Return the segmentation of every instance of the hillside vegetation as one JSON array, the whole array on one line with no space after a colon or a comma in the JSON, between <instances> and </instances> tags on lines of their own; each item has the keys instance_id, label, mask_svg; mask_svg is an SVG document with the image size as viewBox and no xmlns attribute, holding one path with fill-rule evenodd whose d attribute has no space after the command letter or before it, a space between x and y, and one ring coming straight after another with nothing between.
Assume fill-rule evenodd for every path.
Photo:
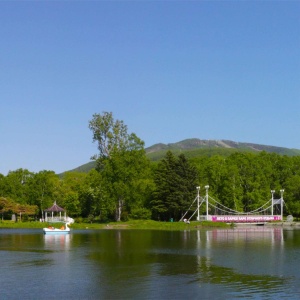
<instances>
[{"instance_id":1,"label":"hillside vegetation","mask_svg":"<svg viewBox=\"0 0 300 300\"><path fill-rule=\"evenodd\" d=\"M149 147L146 150L147 157L152 161L159 161L164 157L167 151L172 151L175 155L184 154L188 158L207 157L211 157L215 155L218 155L226 157L236 152L241 152L258 153L262 151L269 153L273 153L281 155L294 156L300 155L300 149L292 149L281 147L266 145L251 143L243 143L226 140L204 140L193 138L192 139L188 139L175 143L171 143L167 144L159 143ZM87 173L95 167L95 162L93 161L67 171L70 172L80 172Z\"/></svg>"}]
</instances>

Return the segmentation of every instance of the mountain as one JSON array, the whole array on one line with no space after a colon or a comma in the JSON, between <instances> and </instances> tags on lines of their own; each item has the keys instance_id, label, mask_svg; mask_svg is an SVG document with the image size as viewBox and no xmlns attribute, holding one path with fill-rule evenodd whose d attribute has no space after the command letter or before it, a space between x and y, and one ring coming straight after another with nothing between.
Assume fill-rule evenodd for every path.
<instances>
[{"instance_id":1,"label":"mountain","mask_svg":"<svg viewBox=\"0 0 300 300\"><path fill-rule=\"evenodd\" d=\"M274 153L282 155L286 155L291 156L300 155L300 150L296 149L292 149L281 147L273 146L251 143L246 143L236 142L228 140L202 140L194 138L192 139L188 139L175 143L165 144L159 143L161 144L156 144L146 149L148 154L160 152L160 151L177 150L186 151L184 150L207 149L231 149L241 151L255 152L264 151L271 153Z\"/></svg>"},{"instance_id":2,"label":"mountain","mask_svg":"<svg viewBox=\"0 0 300 300\"><path fill-rule=\"evenodd\" d=\"M205 156L210 157L214 155L218 155L227 156L235 152L247 152L256 153L263 151L270 153L275 153L281 155L293 156L300 155L300 149L292 149L281 147L273 146L251 143L246 143L236 142L228 140L203 140L195 138L188 139L175 143L171 143L167 144L159 143L149 147L145 149L148 157L153 161L157 161L164 157L165 153L169 150L176 154L183 153L189 158L193 158L199 156ZM95 162L90 162L69 171L70 172L87 172L95 167Z\"/></svg>"}]
</instances>

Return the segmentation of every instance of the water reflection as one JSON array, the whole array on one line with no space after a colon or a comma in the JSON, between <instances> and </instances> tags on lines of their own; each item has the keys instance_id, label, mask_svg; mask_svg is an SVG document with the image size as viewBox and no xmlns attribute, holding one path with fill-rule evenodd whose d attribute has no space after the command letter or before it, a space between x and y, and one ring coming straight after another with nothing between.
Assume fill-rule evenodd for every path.
<instances>
[{"instance_id":1,"label":"water reflection","mask_svg":"<svg viewBox=\"0 0 300 300\"><path fill-rule=\"evenodd\" d=\"M190 276L194 277L193 282L198 282L199 286L223 286L227 292L234 296L235 293L240 296L250 296L254 294L273 296L283 291L282 287L292 285L294 278L286 272L285 259L286 261L286 253L284 250L284 237L282 228L251 228L239 228L227 230L220 229L204 231L190 232L183 232L182 235L181 251L172 251L172 247L168 246L167 249L161 249L155 256L155 268L160 278L172 276Z\"/></svg>"},{"instance_id":2,"label":"water reflection","mask_svg":"<svg viewBox=\"0 0 300 300\"><path fill-rule=\"evenodd\" d=\"M214 299L251 298L262 299L285 296L292 300L294 295L299 295L300 278L298 270L300 263L300 231L285 231L281 228L236 228L228 230L157 231L129 230L90 230L74 231L68 235L48 235L38 234L32 231L27 234L18 233L0 234L0 247L3 262L1 268L7 274L1 283L7 293L5 299L17 299L21 292L27 300L31 295L37 295L49 288L49 282L56 288L51 291L52 299L62 296L66 299L174 299L182 298L193 299ZM16 254L15 248L20 248ZM16 288L14 282L19 282Z\"/></svg>"},{"instance_id":3,"label":"water reflection","mask_svg":"<svg viewBox=\"0 0 300 300\"><path fill-rule=\"evenodd\" d=\"M201 259L198 263L198 277L199 283L219 284L223 285L226 289L249 293L249 294L257 292L262 293L268 292L268 295L279 293L277 292L281 290L282 285L289 283L289 278L286 278L278 276L273 276L265 274L244 274L239 272L234 268L223 267L213 264L205 258L201 258Z\"/></svg>"},{"instance_id":4,"label":"water reflection","mask_svg":"<svg viewBox=\"0 0 300 300\"><path fill-rule=\"evenodd\" d=\"M112 291L106 290L105 286L118 284L122 285L123 293L127 295L132 295L132 289L135 285L137 280L141 283L145 281L152 286L165 282L167 284L170 280L178 277L178 281L193 284L198 283L199 287L208 286L217 286L225 288L228 293L250 294L255 293L268 293L274 295L282 290L282 286L291 285L291 276L286 275L284 266L285 254L283 250L284 241L282 228L243 228L239 229L202 231L162 232L113 231L102 233L102 238L98 238L98 247L93 249L87 257L99 265L99 282L103 283L102 296L115 295ZM135 290L135 295L139 292Z\"/></svg>"},{"instance_id":5,"label":"water reflection","mask_svg":"<svg viewBox=\"0 0 300 300\"><path fill-rule=\"evenodd\" d=\"M210 231L206 231L206 238L208 242L213 241L223 242L224 241L229 242L244 241L242 242L253 241L265 241L270 242L273 246L275 242L276 243L284 244L283 233L283 228L274 228L262 227L256 226L258 227L247 227L231 229L227 230L223 229L217 229Z\"/></svg>"},{"instance_id":6,"label":"water reflection","mask_svg":"<svg viewBox=\"0 0 300 300\"><path fill-rule=\"evenodd\" d=\"M46 249L65 250L69 250L70 248L70 243L72 235L70 234L48 234L50 235L44 234L44 241Z\"/></svg>"},{"instance_id":7,"label":"water reflection","mask_svg":"<svg viewBox=\"0 0 300 300\"><path fill-rule=\"evenodd\" d=\"M197 258L199 281L211 284L221 284L226 288L246 295L254 293L262 293L277 294L282 288L282 286L290 283L292 276L286 276L284 264L285 257L284 246L284 236L282 228L254 227L244 227L226 230L222 229L215 229L210 231L206 231L202 236L197 235L197 246L201 249L206 251L199 252ZM199 247L200 243L203 248Z\"/></svg>"},{"instance_id":8,"label":"water reflection","mask_svg":"<svg viewBox=\"0 0 300 300\"><path fill-rule=\"evenodd\" d=\"M282 228L260 227L241 227L243 228L225 229L217 229L205 231L205 234L201 236L197 235L197 245L205 245L206 257L210 257L218 248L222 247L223 251L228 251L229 260L233 260L232 259L230 254L235 254L239 257L249 251L246 249L252 249L248 256L252 257L251 254L256 253L257 247L261 247L261 251L268 252L270 256L275 250L281 252L284 250L284 236Z\"/></svg>"}]
</instances>

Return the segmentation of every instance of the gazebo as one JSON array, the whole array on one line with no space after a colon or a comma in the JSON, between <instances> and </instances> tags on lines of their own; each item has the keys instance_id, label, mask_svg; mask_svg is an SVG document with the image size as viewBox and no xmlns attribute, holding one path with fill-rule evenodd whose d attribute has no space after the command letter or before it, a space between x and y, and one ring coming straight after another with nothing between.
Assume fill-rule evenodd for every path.
<instances>
[{"instance_id":1,"label":"gazebo","mask_svg":"<svg viewBox=\"0 0 300 300\"><path fill-rule=\"evenodd\" d=\"M53 222L63 222L67 220L66 213L65 209L62 208L56 204L56 200L53 205L51 207L44 210L45 217L45 221L48 222L48 221ZM48 213L51 213L51 217L48 217ZM64 214L64 216L62 216L62 211Z\"/></svg>"}]
</instances>

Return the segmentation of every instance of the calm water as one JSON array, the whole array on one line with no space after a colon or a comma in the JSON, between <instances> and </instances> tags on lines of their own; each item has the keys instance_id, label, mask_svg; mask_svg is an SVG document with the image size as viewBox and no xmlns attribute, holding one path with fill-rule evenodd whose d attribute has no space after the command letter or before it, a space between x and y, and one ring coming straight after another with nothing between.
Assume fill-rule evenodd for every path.
<instances>
[{"instance_id":1,"label":"calm water","mask_svg":"<svg viewBox=\"0 0 300 300\"><path fill-rule=\"evenodd\" d=\"M162 231L134 231L128 230L74 231L69 235L46 236L39 230L0 230L0 254L1 260L0 279L0 299L170 299L280 299L300 299L300 230L283 230L279 228L255 227L247 229L213 230L176 232Z\"/></svg>"}]
</instances>

